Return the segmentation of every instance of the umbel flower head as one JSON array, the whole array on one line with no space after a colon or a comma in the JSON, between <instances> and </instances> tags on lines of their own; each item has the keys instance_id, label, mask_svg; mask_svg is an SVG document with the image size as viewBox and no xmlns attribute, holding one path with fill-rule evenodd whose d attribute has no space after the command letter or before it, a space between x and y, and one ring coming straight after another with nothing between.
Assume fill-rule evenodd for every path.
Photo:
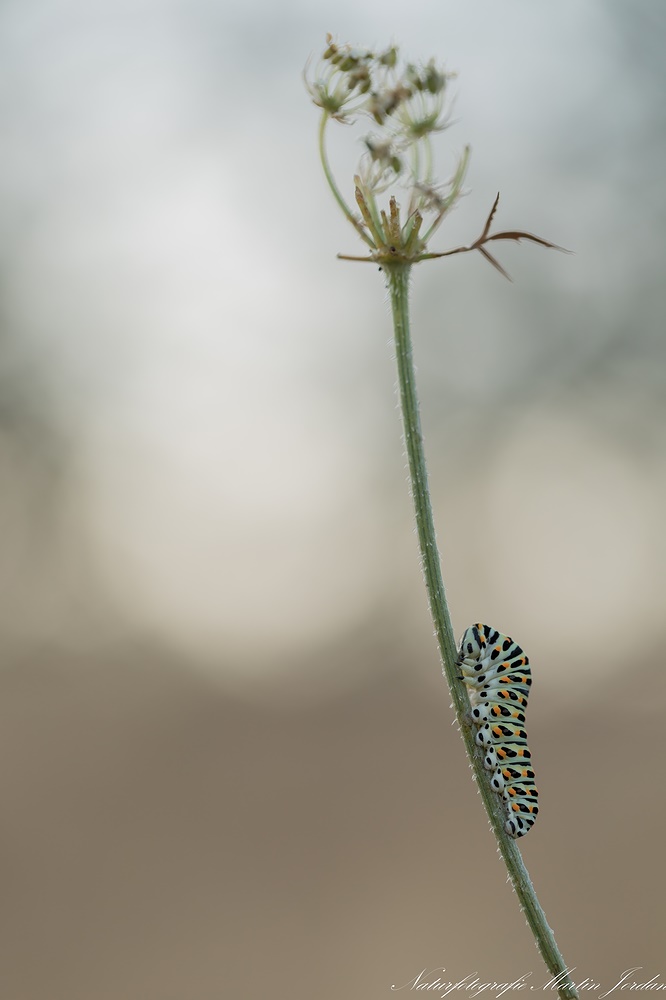
<instances>
[{"instance_id":1,"label":"umbel flower head","mask_svg":"<svg viewBox=\"0 0 666 1000\"><path fill-rule=\"evenodd\" d=\"M335 199L371 252L363 258L340 255L344 259L371 261L384 266L394 263L406 264L477 249L504 275L508 275L487 249L486 243L499 239L529 240L551 248L555 245L528 233L515 231L488 235L498 202L498 194L481 236L473 244L440 253L428 253L427 246L430 239L461 195L469 158L469 147L465 147L451 178L440 184L434 177L432 138L449 126L448 86L453 76L431 60L425 64L401 63L396 45L379 52L339 44L328 34L325 49L314 71L307 65L304 79L314 104L321 109L319 149L325 176ZM353 212L340 192L329 165L326 146L327 128L331 121L346 125L366 118L372 130L363 139L364 150L354 177L355 198L360 213ZM389 194L388 211L379 207L377 197L394 189L407 193L407 209L404 223L396 194Z\"/></svg>"}]
</instances>

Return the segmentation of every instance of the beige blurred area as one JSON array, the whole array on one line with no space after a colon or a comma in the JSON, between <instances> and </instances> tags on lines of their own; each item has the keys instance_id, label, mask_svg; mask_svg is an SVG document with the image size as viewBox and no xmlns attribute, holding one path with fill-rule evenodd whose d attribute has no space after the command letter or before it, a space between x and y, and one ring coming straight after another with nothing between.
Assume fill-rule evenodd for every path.
<instances>
[{"instance_id":1,"label":"beige blurred area","mask_svg":"<svg viewBox=\"0 0 666 1000\"><path fill-rule=\"evenodd\" d=\"M413 281L414 344L443 568L456 631L482 620L517 638L534 664L529 728L542 805L539 821L520 847L576 983L590 977L597 997L636 967L629 981L666 980L663 771L666 455L664 7L658 0L604 4L444 3L405 10L397 4L231 5L187 0L7 0L0 8L0 629L3 653L0 668L0 1000L372 1000L413 995L409 983L435 969L446 980L523 981L539 990L549 981L500 864L454 725L422 587L402 446L385 291L376 270L335 261L336 252L360 252L327 193L316 158L316 114L302 89L301 67L329 29L358 44L398 41L413 59L435 56L457 72L454 126L441 137L442 178L465 141L473 145L469 192L440 235L440 249L476 238L499 188L499 227L527 229L576 251L574 257L525 246L498 250L512 285L472 254L424 265Z\"/></svg>"}]
</instances>

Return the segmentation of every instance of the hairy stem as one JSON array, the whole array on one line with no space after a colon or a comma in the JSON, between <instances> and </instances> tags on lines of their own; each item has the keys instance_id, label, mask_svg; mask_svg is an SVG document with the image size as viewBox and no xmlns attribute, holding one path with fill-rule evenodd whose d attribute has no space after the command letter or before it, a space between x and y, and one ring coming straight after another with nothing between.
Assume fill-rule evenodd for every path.
<instances>
[{"instance_id":1,"label":"hairy stem","mask_svg":"<svg viewBox=\"0 0 666 1000\"><path fill-rule=\"evenodd\" d=\"M330 189L341 210L348 220L355 228L363 240L373 249L375 245L351 210L342 196L335 181L328 159L326 147L326 128L331 117L325 111L321 116L318 140L320 159L325 176Z\"/></svg>"},{"instance_id":2,"label":"hairy stem","mask_svg":"<svg viewBox=\"0 0 666 1000\"><path fill-rule=\"evenodd\" d=\"M385 264L393 318L402 414L419 543L427 592L444 671L452 696L457 719L482 797L512 884L538 948L550 973L557 978L558 993L562 1000L576 1000L578 995L539 902L515 840L509 837L504 829L505 816L498 796L491 788L488 774L483 765L483 754L475 742L475 729L470 721L470 703L466 687L459 675L456 646L445 594L430 499L412 353L409 319L409 264Z\"/></svg>"}]
</instances>

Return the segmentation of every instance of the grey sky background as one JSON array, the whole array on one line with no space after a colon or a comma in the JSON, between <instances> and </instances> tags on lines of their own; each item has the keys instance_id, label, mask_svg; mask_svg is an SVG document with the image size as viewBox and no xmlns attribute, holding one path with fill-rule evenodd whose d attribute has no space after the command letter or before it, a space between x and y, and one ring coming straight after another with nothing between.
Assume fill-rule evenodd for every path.
<instances>
[{"instance_id":1,"label":"grey sky background","mask_svg":"<svg viewBox=\"0 0 666 1000\"><path fill-rule=\"evenodd\" d=\"M475 237L498 189L502 193L497 225L529 228L575 250L574 258L530 248L502 248L502 259L516 281L511 286L471 256L423 266L414 279L415 332L437 509L455 618L501 616L534 636L555 616L566 640L585 644L619 614L630 624L618 655L663 605L662 540L658 527L664 498L663 383L663 68L658 41L665 16L660 4L445 3L406 10L399 4L229 7L197 3L6 3L2 9L3 145L0 186L3 209L4 369L9 392L4 501L15 539L8 575L24 583L8 596L3 627L17 641L90 642L102 629L147 632L223 674L282 671L298 655L399 599L422 611L394 404L390 332L380 277L334 258L358 248L325 189L316 156L316 113L302 89L300 67L321 49L325 29L359 44L397 40L410 58L435 56L457 72L454 125L438 143L443 177L465 142L473 146L467 196L439 236L441 248ZM30 553L39 475L49 477L48 526L42 528L39 558ZM358 141L341 130L331 141L349 194ZM29 447L15 446L11 421L33 426Z\"/></svg>"}]
</instances>

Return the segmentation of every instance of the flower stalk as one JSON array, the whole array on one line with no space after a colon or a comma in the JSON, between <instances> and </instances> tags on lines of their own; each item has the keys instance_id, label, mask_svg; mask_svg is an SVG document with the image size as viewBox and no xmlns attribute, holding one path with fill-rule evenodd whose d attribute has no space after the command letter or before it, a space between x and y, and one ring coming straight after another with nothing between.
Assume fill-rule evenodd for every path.
<instances>
[{"instance_id":1,"label":"flower stalk","mask_svg":"<svg viewBox=\"0 0 666 1000\"><path fill-rule=\"evenodd\" d=\"M497 795L492 789L480 747L476 745L468 691L460 675L456 645L445 594L431 504L412 351L409 316L409 275L414 263L476 250L504 276L509 276L487 247L490 242L526 240L545 247L561 249L549 241L522 231L513 230L490 234L499 199L498 194L480 235L473 243L441 252L429 252L428 243L461 195L470 152L466 147L449 181L441 187L434 183L431 136L449 125L443 99L451 76L431 62L422 67L409 64L400 71L396 46L378 54L337 45L329 35L318 73L306 82L314 103L322 110L318 145L324 173L335 200L370 252L363 257L338 254L341 259L375 263L384 271L390 297L394 328L401 407L420 551L429 604L445 674L453 700L456 717L481 795L516 895L539 950L563 1000L577 1000L578 995L535 892L516 842L505 833L505 815ZM382 133L365 138L365 151L353 182L357 214L348 206L333 177L326 152L326 130L331 121L347 123L365 115ZM397 196L389 196L388 211L379 205L377 196L400 184L408 190L408 212L403 222Z\"/></svg>"},{"instance_id":2,"label":"flower stalk","mask_svg":"<svg viewBox=\"0 0 666 1000\"><path fill-rule=\"evenodd\" d=\"M558 979L558 993L562 1000L576 1000L578 995L534 889L516 841L509 837L504 828L506 818L498 797L491 788L481 749L475 744L475 728L470 721L471 708L466 687L460 676L455 640L445 594L431 505L412 352L409 318L409 266L397 265L385 268L393 318L399 386L404 433L422 565L430 607L444 672L451 692L458 723L480 792L512 884L538 948L550 973Z\"/></svg>"}]
</instances>

